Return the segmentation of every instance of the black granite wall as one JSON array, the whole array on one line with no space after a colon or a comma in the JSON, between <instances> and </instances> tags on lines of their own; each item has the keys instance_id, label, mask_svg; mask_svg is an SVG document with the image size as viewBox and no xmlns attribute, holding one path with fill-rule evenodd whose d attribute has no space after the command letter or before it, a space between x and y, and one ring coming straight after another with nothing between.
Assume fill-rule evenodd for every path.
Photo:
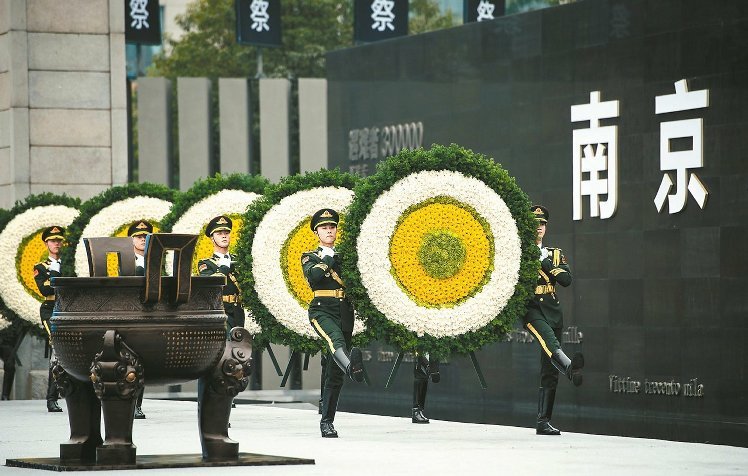
<instances>
[{"instance_id":1,"label":"black granite wall","mask_svg":"<svg viewBox=\"0 0 748 476\"><path fill-rule=\"evenodd\" d=\"M561 381L553 421L561 430L697 441L748 446L748 300L744 275L748 267L748 2L720 0L592 0L335 52L327 56L329 95L329 145L332 164L370 175L380 158L349 160L349 131L422 122L424 145L454 142L493 157L509 170L533 201L544 204L552 211L545 244L564 248L575 276L574 285L561 291L567 324L582 333L581 343L566 343L567 351L583 350L587 363L584 386L577 388ZM442 383L430 387L426 414L438 419L534 426L537 399L539 349L515 335L515 340L491 345L476 354L488 381L488 390L481 389L469 358L456 356L444 367ZM588 127L588 123L571 123L570 106L589 103L591 91L601 91L602 101L619 100L619 117L603 120L602 125L618 125L618 209L611 219L592 218L585 197L583 220L572 220L572 130ZM660 168L660 122L703 118L703 167L692 169L710 192L703 210L691 195L683 212L658 211L653 202L664 173ZM347 385L340 409L409 416L412 385L411 364L404 364L391 389L382 390L392 364L390 349L375 343L369 368L376 385L368 389ZM674 93L674 83L685 78L691 91L709 89L709 107L656 116L654 97ZM647 382L681 383L677 396L646 393ZM615 381L641 383L639 393L618 392ZM687 396L693 378L698 395ZM689 144L672 144L679 151Z\"/></svg>"}]
</instances>

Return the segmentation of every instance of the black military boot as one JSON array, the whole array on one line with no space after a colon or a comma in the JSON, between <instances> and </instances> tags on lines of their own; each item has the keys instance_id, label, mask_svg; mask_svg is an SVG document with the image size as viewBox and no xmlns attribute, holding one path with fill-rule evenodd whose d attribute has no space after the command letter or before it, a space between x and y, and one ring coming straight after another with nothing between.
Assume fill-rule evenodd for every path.
<instances>
[{"instance_id":1,"label":"black military boot","mask_svg":"<svg viewBox=\"0 0 748 476\"><path fill-rule=\"evenodd\" d=\"M584 366L584 356L580 353L575 353L572 359L569 359L561 349L554 351L551 360L552 363L557 370L567 376L568 379L576 386L580 386L583 382L583 378L581 370Z\"/></svg>"},{"instance_id":2,"label":"black military boot","mask_svg":"<svg viewBox=\"0 0 748 476\"><path fill-rule=\"evenodd\" d=\"M424 415L423 410L425 406L425 400L428 382L426 379L415 379L414 382L413 403L412 416L412 423L423 424L427 424L431 421Z\"/></svg>"},{"instance_id":3,"label":"black military boot","mask_svg":"<svg viewBox=\"0 0 748 476\"><path fill-rule=\"evenodd\" d=\"M540 387L539 391L538 412L536 431L536 434L541 435L559 435L562 433L550 424L550 419L552 414L556 390L555 388L546 388Z\"/></svg>"},{"instance_id":4,"label":"black military boot","mask_svg":"<svg viewBox=\"0 0 748 476\"><path fill-rule=\"evenodd\" d=\"M46 398L47 402L47 408L48 412L63 412L62 408L58 405L57 401L59 397L58 390L56 384L52 375L52 369L50 366L49 370L48 381L48 386Z\"/></svg>"},{"instance_id":5,"label":"black military boot","mask_svg":"<svg viewBox=\"0 0 748 476\"><path fill-rule=\"evenodd\" d=\"M134 419L145 419L146 417L144 413L142 411L142 406L144 390L142 390L139 395L137 401L136 406L134 412Z\"/></svg>"},{"instance_id":6,"label":"black military boot","mask_svg":"<svg viewBox=\"0 0 748 476\"><path fill-rule=\"evenodd\" d=\"M320 423L321 436L324 438L337 438L338 434L333 425L334 418L337 408L338 401L340 393L340 388L325 388L323 392L322 417Z\"/></svg>"},{"instance_id":7,"label":"black military boot","mask_svg":"<svg viewBox=\"0 0 748 476\"><path fill-rule=\"evenodd\" d=\"M343 370L350 379L357 382L364 382L364 376L363 357L360 349L356 347L352 347L350 353L350 358L345 353L343 348L336 349L332 357L341 370Z\"/></svg>"}]
</instances>

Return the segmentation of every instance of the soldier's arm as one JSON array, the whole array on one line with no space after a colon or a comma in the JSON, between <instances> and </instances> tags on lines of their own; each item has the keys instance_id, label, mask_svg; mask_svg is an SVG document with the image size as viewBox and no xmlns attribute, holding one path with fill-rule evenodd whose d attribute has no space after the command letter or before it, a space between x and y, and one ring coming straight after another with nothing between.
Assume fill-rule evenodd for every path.
<instances>
[{"instance_id":1,"label":"soldier's arm","mask_svg":"<svg viewBox=\"0 0 748 476\"><path fill-rule=\"evenodd\" d=\"M48 271L41 263L34 266L34 278L38 289L40 293L44 296L54 296L54 288L51 287L50 282L50 278L52 273L56 274L58 277L60 273Z\"/></svg>"},{"instance_id":2,"label":"soldier's arm","mask_svg":"<svg viewBox=\"0 0 748 476\"><path fill-rule=\"evenodd\" d=\"M317 282L323 278L329 271L334 262L332 256L326 256L322 259L321 259L312 253L306 253L302 255L302 268L305 278L311 283Z\"/></svg>"},{"instance_id":3,"label":"soldier's arm","mask_svg":"<svg viewBox=\"0 0 748 476\"><path fill-rule=\"evenodd\" d=\"M554 249L551 254L551 267L548 272L555 277L556 283L567 288L572 282L572 275L565 256L563 254L561 249Z\"/></svg>"},{"instance_id":4,"label":"soldier's arm","mask_svg":"<svg viewBox=\"0 0 748 476\"><path fill-rule=\"evenodd\" d=\"M200 276L211 276L217 274L221 274L218 268L210 259L199 260L198 267L198 272Z\"/></svg>"}]
</instances>

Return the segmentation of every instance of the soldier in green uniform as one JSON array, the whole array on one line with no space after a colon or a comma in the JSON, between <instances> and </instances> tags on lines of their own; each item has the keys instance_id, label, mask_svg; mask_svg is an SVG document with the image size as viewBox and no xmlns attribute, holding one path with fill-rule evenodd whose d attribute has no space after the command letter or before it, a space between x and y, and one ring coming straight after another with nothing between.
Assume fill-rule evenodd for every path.
<instances>
[{"instance_id":1,"label":"soldier in green uniform","mask_svg":"<svg viewBox=\"0 0 748 476\"><path fill-rule=\"evenodd\" d=\"M320 423L321 436L325 438L337 438L338 436L333 424L344 375L357 382L364 382L364 370L361 350L351 345L354 317L354 310L345 292L345 285L340 277L341 267L341 260L333 248L337 235L338 213L331 209L321 209L312 216L310 226L319 239L319 247L315 250L304 253L301 258L302 271L315 295L308 308L309 320L314 330L324 341L330 354L326 359L325 379L322 394L322 415ZM346 351L350 347L350 354Z\"/></svg>"},{"instance_id":2,"label":"soldier in green uniform","mask_svg":"<svg viewBox=\"0 0 748 476\"><path fill-rule=\"evenodd\" d=\"M227 316L227 334L233 327L245 327L245 314L241 302L241 289L235 274L234 262L229 252L229 248L231 241L231 232L233 225L232 220L228 217L223 215L212 218L206 227L205 235L213 240L214 252L210 258L199 260L198 265L198 271L200 276L222 275L226 277L226 284L223 289L223 303L225 312Z\"/></svg>"},{"instance_id":3,"label":"soldier in green uniform","mask_svg":"<svg viewBox=\"0 0 748 476\"><path fill-rule=\"evenodd\" d=\"M135 255L135 276L145 276L145 263L144 258L146 239L147 236L153 233L153 225L149 222L145 220L141 220L132 223L128 229L128 236L132 238L134 257Z\"/></svg>"},{"instance_id":4,"label":"soldier in green uniform","mask_svg":"<svg viewBox=\"0 0 748 476\"><path fill-rule=\"evenodd\" d=\"M426 355L416 353L415 357L414 376L413 406L412 413L412 423L422 424L426 424L430 422L428 418L423 414L424 409L429 379L434 383L440 382L439 360L427 354Z\"/></svg>"},{"instance_id":5,"label":"soldier in green uniform","mask_svg":"<svg viewBox=\"0 0 748 476\"><path fill-rule=\"evenodd\" d=\"M235 274L236 272L234 261L229 252L233 222L228 216L220 215L210 220L205 229L205 235L210 238L214 246L214 252L212 257L198 261L198 271L200 276L207 276L220 275L226 277L226 284L223 289L223 305L227 320L226 328L227 338L232 327L245 327L245 313L241 303L241 289ZM232 401L232 408L237 407ZM202 380L197 385L201 386ZM203 390L199 388L199 394Z\"/></svg>"},{"instance_id":6,"label":"soldier in green uniform","mask_svg":"<svg viewBox=\"0 0 748 476\"><path fill-rule=\"evenodd\" d=\"M534 298L530 301L524 320L524 325L533 335L541 348L541 385L539 392L538 412L536 433L540 435L560 435L560 431L550 424L558 380L558 373L562 373L576 386L583 384L581 370L584 365L584 359L581 353L576 353L571 360L562 350L560 344L563 326L563 314L556 292L556 285L569 286L573 279L566 259L561 249L542 246L549 217L548 209L539 205L533 205L531 209L537 220L537 237L536 241L541 253L540 259L541 263Z\"/></svg>"},{"instance_id":7,"label":"soldier in green uniform","mask_svg":"<svg viewBox=\"0 0 748 476\"><path fill-rule=\"evenodd\" d=\"M132 239L135 262L135 276L145 276L145 264L144 257L146 241L147 236L153 232L153 225L149 222L145 220L140 220L132 223L128 229L128 236ZM134 419L145 419L146 417L142 410L142 406L144 390L139 393L134 413Z\"/></svg>"},{"instance_id":8,"label":"soldier in green uniform","mask_svg":"<svg viewBox=\"0 0 748 476\"><path fill-rule=\"evenodd\" d=\"M33 271L36 284L39 291L45 298L40 307L40 315L42 323L50 338L51 334L48 320L52 317L55 299L55 293L50 284L50 278L61 276L61 263L60 256L65 230L62 226L51 226L43 230L41 237L48 249L48 258L34 265ZM48 379L48 385L46 398L48 412L63 412L57 402L59 398L59 393L52 375L52 369L50 364Z\"/></svg>"}]
</instances>

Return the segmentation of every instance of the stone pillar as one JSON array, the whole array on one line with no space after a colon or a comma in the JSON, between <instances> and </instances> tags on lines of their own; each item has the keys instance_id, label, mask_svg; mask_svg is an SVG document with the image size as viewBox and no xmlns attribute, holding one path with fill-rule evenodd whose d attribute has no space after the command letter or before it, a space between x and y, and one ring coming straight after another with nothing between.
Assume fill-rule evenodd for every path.
<instances>
[{"instance_id":1,"label":"stone pillar","mask_svg":"<svg viewBox=\"0 0 748 476\"><path fill-rule=\"evenodd\" d=\"M328 167L327 132L327 79L305 78L298 80L299 122L300 166L300 173L319 170Z\"/></svg>"},{"instance_id":2,"label":"stone pillar","mask_svg":"<svg viewBox=\"0 0 748 476\"><path fill-rule=\"evenodd\" d=\"M171 83L168 79L159 77L149 78L138 78L137 84L138 136L138 178L139 182L159 183L167 186L171 184L170 168L172 153L171 128Z\"/></svg>"},{"instance_id":3,"label":"stone pillar","mask_svg":"<svg viewBox=\"0 0 748 476\"><path fill-rule=\"evenodd\" d=\"M52 192L65 193L87 199L116 183L125 183L127 174L126 98L124 40L124 3L116 0L73 0L62 2L51 0L0 0L0 206L7 208L30 193ZM86 174L71 174L69 170L85 170Z\"/></svg>"},{"instance_id":4,"label":"stone pillar","mask_svg":"<svg viewBox=\"0 0 748 476\"><path fill-rule=\"evenodd\" d=\"M220 147L220 172L224 174L233 173L250 173L251 131L251 114L249 90L247 80L243 78L220 78L219 83Z\"/></svg>"},{"instance_id":5,"label":"stone pillar","mask_svg":"<svg viewBox=\"0 0 748 476\"><path fill-rule=\"evenodd\" d=\"M177 78L178 97L179 149L179 190L188 190L196 180L208 177L210 173L210 161L212 149L210 129L211 125L210 104L210 81L206 78Z\"/></svg>"},{"instance_id":6,"label":"stone pillar","mask_svg":"<svg viewBox=\"0 0 748 476\"><path fill-rule=\"evenodd\" d=\"M290 107L291 85L289 80L280 78L260 79L260 148L261 174L273 183L290 174Z\"/></svg>"}]
</instances>

